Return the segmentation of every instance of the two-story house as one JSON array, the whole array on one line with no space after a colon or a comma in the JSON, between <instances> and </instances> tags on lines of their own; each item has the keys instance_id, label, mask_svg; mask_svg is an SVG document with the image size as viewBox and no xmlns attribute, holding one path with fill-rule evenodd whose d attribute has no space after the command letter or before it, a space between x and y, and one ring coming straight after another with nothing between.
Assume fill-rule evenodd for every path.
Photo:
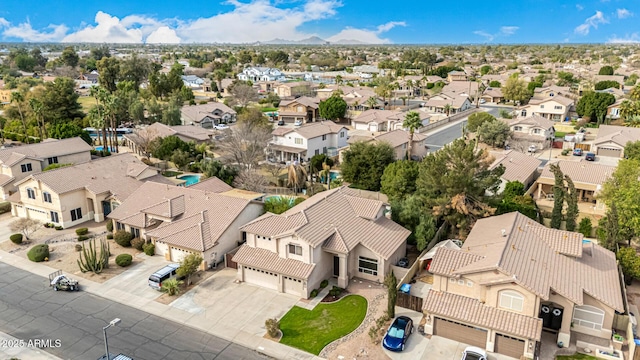
<instances>
[{"instance_id":1,"label":"two-story house","mask_svg":"<svg viewBox=\"0 0 640 360\"><path fill-rule=\"evenodd\" d=\"M513 150L506 150L502 151L493 151L489 154L495 159L488 169L492 170L500 166L504 167L504 174L500 177L501 181L497 194L501 194L507 183L513 181L517 181L523 184L526 191L534 182L538 174L538 169L542 163L542 161L535 157L524 153Z\"/></svg>"},{"instance_id":2,"label":"two-story house","mask_svg":"<svg viewBox=\"0 0 640 360\"><path fill-rule=\"evenodd\" d=\"M189 87L190 88L198 88L202 87L205 81L201 78L195 75L182 75L181 78L185 86Z\"/></svg>"},{"instance_id":3,"label":"two-story house","mask_svg":"<svg viewBox=\"0 0 640 360\"><path fill-rule=\"evenodd\" d=\"M172 186L174 185L160 174L158 169L147 166L130 153L122 153L97 160L60 168L28 176L15 184L19 191L9 197L12 207L12 215L17 217L37 219L43 222L53 223L57 226L69 227L89 221L102 222L109 213L147 181L153 181Z\"/></svg>"},{"instance_id":4,"label":"two-story house","mask_svg":"<svg viewBox=\"0 0 640 360\"><path fill-rule=\"evenodd\" d=\"M263 212L263 203L254 199L260 199L263 194L234 189L214 176L192 187L170 186L154 182L146 182L109 214L108 218L114 220L114 229L130 232L135 237L142 238L155 244L155 252L169 261L180 262L187 254L199 254L204 260L201 268L207 269L223 261L224 254L237 247L242 238L239 227L259 217Z\"/></svg>"},{"instance_id":5,"label":"two-story house","mask_svg":"<svg viewBox=\"0 0 640 360\"><path fill-rule=\"evenodd\" d=\"M403 129L398 129L379 134L371 137L358 135L350 137L348 141L349 145L358 142L363 141L367 142L372 141L377 143L380 142L384 142L390 145L394 149L395 159L398 160L402 160L406 158L408 150L410 136L409 132ZM421 159L428 154L428 147L426 144L426 140L427 136L416 132L413 137L413 142L410 157L416 160ZM348 147L340 151L340 161L342 161L342 157L344 153L348 148Z\"/></svg>"},{"instance_id":6,"label":"two-story house","mask_svg":"<svg viewBox=\"0 0 640 360\"><path fill-rule=\"evenodd\" d=\"M0 191L3 199L6 200L9 196L17 191L17 189L14 184L30 175L39 173L48 166L54 164L75 164L87 162L91 160L91 153L92 147L79 137L59 140L53 139L48 139L40 143L13 147L0 150Z\"/></svg>"},{"instance_id":7,"label":"two-story house","mask_svg":"<svg viewBox=\"0 0 640 360\"><path fill-rule=\"evenodd\" d=\"M356 191L347 187L339 187L315 195L280 215L267 213L240 228L246 235L246 243L238 250L232 260L238 264L238 280L308 299L312 290L317 288L323 280L333 277L337 279L338 286L345 288L353 277L382 282L390 267L406 254L406 239L411 233L385 216L386 204L380 201L360 198Z\"/></svg>"},{"instance_id":8,"label":"two-story house","mask_svg":"<svg viewBox=\"0 0 640 360\"><path fill-rule=\"evenodd\" d=\"M210 143L216 134L213 130L191 125L182 125L168 126L159 122L156 122L142 129L136 129L133 134L123 134L123 145L127 146L131 151L142 156L148 156L147 151L148 151L150 142L158 138L164 138L170 136L175 136L186 142L194 142L198 144L203 143Z\"/></svg>"},{"instance_id":9,"label":"two-story house","mask_svg":"<svg viewBox=\"0 0 640 360\"><path fill-rule=\"evenodd\" d=\"M291 100L284 100L280 102L278 109L278 118L288 123L293 123L297 120L307 123L314 122L319 116L319 99L304 96Z\"/></svg>"},{"instance_id":10,"label":"two-story house","mask_svg":"<svg viewBox=\"0 0 640 360\"><path fill-rule=\"evenodd\" d=\"M314 96L314 90L311 82L305 81L300 81L296 82L290 82L279 84L273 87L275 93L281 98L293 98L303 96Z\"/></svg>"},{"instance_id":11,"label":"two-story house","mask_svg":"<svg viewBox=\"0 0 640 360\"><path fill-rule=\"evenodd\" d=\"M220 102L210 102L210 103L199 105L183 106L181 109L181 121L182 125L193 125L202 127L208 129L212 128L215 125L222 123L227 123L236 121L237 112Z\"/></svg>"},{"instance_id":12,"label":"two-story house","mask_svg":"<svg viewBox=\"0 0 640 360\"><path fill-rule=\"evenodd\" d=\"M604 156L618 158L624 158L624 147L630 142L635 142L640 140L640 128L609 125L601 125L597 135L593 143L595 147L595 153L599 156Z\"/></svg>"},{"instance_id":13,"label":"two-story house","mask_svg":"<svg viewBox=\"0 0 640 360\"><path fill-rule=\"evenodd\" d=\"M280 70L276 68L260 67L247 67L242 72L237 75L238 79L242 81L263 82L281 81L285 81L286 78Z\"/></svg>"},{"instance_id":14,"label":"two-story house","mask_svg":"<svg viewBox=\"0 0 640 360\"><path fill-rule=\"evenodd\" d=\"M450 72L447 75L447 80L448 82L459 81L467 81L467 74L463 71L459 71L455 70Z\"/></svg>"},{"instance_id":15,"label":"two-story house","mask_svg":"<svg viewBox=\"0 0 640 360\"><path fill-rule=\"evenodd\" d=\"M269 144L267 150L279 161L307 161L315 155L321 154L325 154L329 156L338 156L338 150L347 146L348 131L346 127L336 124L331 121L321 121L319 122L310 123L294 128L286 128L282 127L275 129L272 133L273 139Z\"/></svg>"},{"instance_id":16,"label":"two-story house","mask_svg":"<svg viewBox=\"0 0 640 360\"><path fill-rule=\"evenodd\" d=\"M547 228L519 213L515 212L478 220L460 250L438 248L428 270L434 274L433 286L424 300L423 309L426 316L425 332L480 347L489 351L517 358L525 357L532 358L537 344L543 338L564 348L575 342L580 349L590 348L593 353L598 349L612 351L611 339L615 313L625 311L615 253L591 242L583 242L583 234Z\"/></svg>"},{"instance_id":17,"label":"two-story house","mask_svg":"<svg viewBox=\"0 0 640 360\"><path fill-rule=\"evenodd\" d=\"M509 126L514 138L518 138L532 141L533 142L544 142L555 137L554 121L548 119L537 115L534 115L523 118L517 118L510 120L505 120Z\"/></svg>"},{"instance_id":18,"label":"two-story house","mask_svg":"<svg viewBox=\"0 0 640 360\"><path fill-rule=\"evenodd\" d=\"M531 99L528 105L525 106L517 112L519 117L527 117L533 115L537 115L557 122L559 121L563 121L568 118L569 111L574 106L575 102L573 99L560 95L556 95L541 99Z\"/></svg>"}]
</instances>

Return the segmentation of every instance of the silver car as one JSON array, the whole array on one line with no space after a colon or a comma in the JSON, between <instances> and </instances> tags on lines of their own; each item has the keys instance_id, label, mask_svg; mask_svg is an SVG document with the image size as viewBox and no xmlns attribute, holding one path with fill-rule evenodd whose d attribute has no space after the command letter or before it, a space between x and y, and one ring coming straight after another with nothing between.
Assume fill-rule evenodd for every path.
<instances>
[{"instance_id":1,"label":"silver car","mask_svg":"<svg viewBox=\"0 0 640 360\"><path fill-rule=\"evenodd\" d=\"M487 355L486 351L482 349L477 347L469 346L463 351L462 358L461 360L487 360Z\"/></svg>"}]
</instances>

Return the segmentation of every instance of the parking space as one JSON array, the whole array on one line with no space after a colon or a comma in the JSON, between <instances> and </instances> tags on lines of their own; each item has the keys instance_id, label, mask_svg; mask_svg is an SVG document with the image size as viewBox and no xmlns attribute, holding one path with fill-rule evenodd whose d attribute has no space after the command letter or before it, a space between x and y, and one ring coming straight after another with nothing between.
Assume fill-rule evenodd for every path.
<instances>
[{"instance_id":1,"label":"parking space","mask_svg":"<svg viewBox=\"0 0 640 360\"><path fill-rule=\"evenodd\" d=\"M17 219L12 217L10 212L0 215L0 242L9 241L9 237L12 233L10 229L10 223L16 220Z\"/></svg>"},{"instance_id":2,"label":"parking space","mask_svg":"<svg viewBox=\"0 0 640 360\"><path fill-rule=\"evenodd\" d=\"M442 360L460 360L464 349L469 345L448 339L438 336L432 336L427 342L426 346L422 354L420 359L425 360L431 360L435 359ZM509 357L501 354L489 353L488 356L488 360L516 360L515 358Z\"/></svg>"},{"instance_id":3,"label":"parking space","mask_svg":"<svg viewBox=\"0 0 640 360\"><path fill-rule=\"evenodd\" d=\"M412 311L404 308L396 307L396 317L401 316L408 316L413 320L414 328L414 333L409 337L405 346L405 350L401 352L392 352L385 349L380 345L382 349L388 357L394 360L407 360L420 359L425 353L430 340L418 332L418 327L423 316L421 312ZM440 359L435 357L426 357L429 359Z\"/></svg>"},{"instance_id":4,"label":"parking space","mask_svg":"<svg viewBox=\"0 0 640 360\"><path fill-rule=\"evenodd\" d=\"M155 299L163 294L159 291L155 290L148 286L148 279L150 275L164 266L169 263L161 256L150 256L140 253L136 257L144 260L129 268L122 273L101 284L92 284L88 286L96 286L105 293L111 292L116 296L123 292L130 296L151 300Z\"/></svg>"}]
</instances>

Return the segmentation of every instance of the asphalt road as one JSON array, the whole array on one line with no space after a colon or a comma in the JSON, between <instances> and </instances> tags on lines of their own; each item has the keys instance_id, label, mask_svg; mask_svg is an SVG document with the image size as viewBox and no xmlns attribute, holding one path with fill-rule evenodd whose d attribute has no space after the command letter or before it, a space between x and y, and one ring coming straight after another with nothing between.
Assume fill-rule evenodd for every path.
<instances>
[{"instance_id":1,"label":"asphalt road","mask_svg":"<svg viewBox=\"0 0 640 360\"><path fill-rule=\"evenodd\" d=\"M107 330L109 348L109 352L113 354L123 353L137 360L183 359L187 360L206 359L268 359L254 351L213 336L127 306L84 292L55 292L48 287L46 279L0 262L0 330L18 339L27 341L37 339L54 341L59 340L60 347L44 347L43 350L64 359L96 360L105 353L102 328L115 318L122 319L121 323Z\"/></svg>"},{"instance_id":2,"label":"asphalt road","mask_svg":"<svg viewBox=\"0 0 640 360\"><path fill-rule=\"evenodd\" d=\"M467 121L463 119L463 121L458 122L451 126L447 127L443 127L439 129L434 130L434 132L429 134L426 139L425 142L428 147L428 153L434 152L457 139L462 137L462 127L466 125Z\"/></svg>"}]
</instances>

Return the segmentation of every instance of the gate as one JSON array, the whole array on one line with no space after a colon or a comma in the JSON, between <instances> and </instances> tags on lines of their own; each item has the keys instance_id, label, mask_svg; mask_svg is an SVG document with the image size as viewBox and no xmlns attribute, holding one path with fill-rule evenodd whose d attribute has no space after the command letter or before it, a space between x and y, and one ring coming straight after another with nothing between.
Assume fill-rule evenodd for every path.
<instances>
[{"instance_id":1,"label":"gate","mask_svg":"<svg viewBox=\"0 0 640 360\"><path fill-rule=\"evenodd\" d=\"M423 302L423 298L404 293L405 292L398 291L397 295L396 304L397 306L405 308L419 312L422 312Z\"/></svg>"},{"instance_id":2,"label":"gate","mask_svg":"<svg viewBox=\"0 0 640 360\"><path fill-rule=\"evenodd\" d=\"M237 269L237 263L233 261L232 260L233 257L235 253L228 253L226 254L225 255L225 260L226 266L230 268Z\"/></svg>"}]
</instances>

